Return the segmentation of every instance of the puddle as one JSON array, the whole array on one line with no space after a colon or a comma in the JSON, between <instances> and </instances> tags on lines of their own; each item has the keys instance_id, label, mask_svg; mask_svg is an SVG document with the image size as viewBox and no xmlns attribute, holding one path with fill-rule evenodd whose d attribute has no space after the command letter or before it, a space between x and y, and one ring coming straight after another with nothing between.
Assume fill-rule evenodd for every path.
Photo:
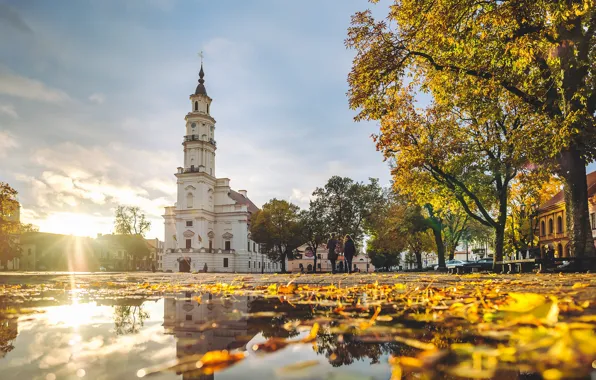
<instances>
[{"instance_id":1,"label":"puddle","mask_svg":"<svg viewBox=\"0 0 596 380\"><path fill-rule=\"evenodd\" d=\"M0 379L133 379L137 378L166 379L289 379L389 379L392 375L391 357L402 357L401 368L434 368L423 377L416 371L404 374L404 378L476 378L539 379L544 368L527 361L509 362L506 355L518 355L505 349L507 336L494 334L489 331L482 337L469 333L466 324L447 322L439 325L421 317L401 319L394 305L386 304L367 310L359 304L338 306L338 301L321 299L317 300L253 295L213 294L205 292L182 292L160 297L128 296L102 298L101 293L94 294L60 291L42 291L25 298L12 297L0 299ZM224 351L243 358L232 365L225 360L212 366L199 364L203 354ZM453 354L420 356L421 351L438 352L447 347L456 347L452 352L470 356L469 365L458 361ZM594 331L584 323L583 331ZM494 371L497 361L505 363ZM362 293L360 299L366 301L367 295ZM536 334L535 340L545 339Z\"/></svg>"},{"instance_id":2,"label":"puddle","mask_svg":"<svg viewBox=\"0 0 596 380\"><path fill-rule=\"evenodd\" d=\"M253 346L266 342L269 337L300 339L309 331L288 331L284 326L289 320L277 312L281 305L274 301L247 296L225 297L201 294L202 299L200 305L193 293L181 293L169 297L149 300L129 299L88 300L74 298L69 304L47 297L21 305L28 307L26 314L0 320L0 371L2 379L139 379L140 370L165 365L177 359L217 350L248 353L246 359L236 365L211 375L175 372L167 370L146 377L153 379L291 379L298 378L321 379L386 379L390 377L390 368L387 363L390 348L379 345L342 341L331 335L320 334L315 343L295 344L272 353L262 354L254 352ZM310 315L310 307L302 310Z\"/></svg>"}]
</instances>

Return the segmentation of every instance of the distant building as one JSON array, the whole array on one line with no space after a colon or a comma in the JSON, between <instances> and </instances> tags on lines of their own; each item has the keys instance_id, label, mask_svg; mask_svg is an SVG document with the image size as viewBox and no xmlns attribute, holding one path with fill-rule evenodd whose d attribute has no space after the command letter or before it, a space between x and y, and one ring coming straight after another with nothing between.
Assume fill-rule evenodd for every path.
<instances>
[{"instance_id":1,"label":"distant building","mask_svg":"<svg viewBox=\"0 0 596 380\"><path fill-rule=\"evenodd\" d=\"M562 190L549 200L540 206L537 212L537 216L534 220L534 230L538 237L540 250L543 256L548 249L553 249L555 253L555 257L569 257L570 253L568 244L569 240L567 229L566 214L566 209L564 197L564 192ZM596 171L587 175L587 180L589 204L589 212L592 235L596 237Z\"/></svg>"},{"instance_id":2,"label":"distant building","mask_svg":"<svg viewBox=\"0 0 596 380\"><path fill-rule=\"evenodd\" d=\"M96 257L92 238L39 232L28 232L21 235L21 270L81 271L90 271L97 270L98 264Z\"/></svg>"},{"instance_id":3,"label":"distant building","mask_svg":"<svg viewBox=\"0 0 596 380\"><path fill-rule=\"evenodd\" d=\"M162 270L163 262L162 262L164 251L164 242L160 241L157 237L153 239L144 239L149 248L150 254L146 263L144 264L148 270L152 269L152 265L154 265L156 270Z\"/></svg>"},{"instance_id":4,"label":"distant building","mask_svg":"<svg viewBox=\"0 0 596 380\"><path fill-rule=\"evenodd\" d=\"M287 270L294 273L307 272L312 272L314 267L314 253L310 245L304 244L297 249L293 260L289 260L287 266ZM325 244L318 246L316 254L317 256L317 272L332 272L331 262L328 258L328 251ZM352 262L353 272L355 268L361 272L374 272L375 268L365 254L359 254L354 257ZM336 270L344 272L345 267L345 259L343 255L339 255L336 264Z\"/></svg>"}]
</instances>

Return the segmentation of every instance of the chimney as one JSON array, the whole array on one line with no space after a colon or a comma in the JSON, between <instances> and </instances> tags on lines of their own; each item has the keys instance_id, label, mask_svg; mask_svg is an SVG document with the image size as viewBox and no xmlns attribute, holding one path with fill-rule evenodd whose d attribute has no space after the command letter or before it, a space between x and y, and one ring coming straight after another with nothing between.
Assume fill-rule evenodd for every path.
<instances>
[{"instance_id":1,"label":"chimney","mask_svg":"<svg viewBox=\"0 0 596 380\"><path fill-rule=\"evenodd\" d=\"M238 193L239 193L245 197L246 199L247 195L247 190L239 190Z\"/></svg>"}]
</instances>

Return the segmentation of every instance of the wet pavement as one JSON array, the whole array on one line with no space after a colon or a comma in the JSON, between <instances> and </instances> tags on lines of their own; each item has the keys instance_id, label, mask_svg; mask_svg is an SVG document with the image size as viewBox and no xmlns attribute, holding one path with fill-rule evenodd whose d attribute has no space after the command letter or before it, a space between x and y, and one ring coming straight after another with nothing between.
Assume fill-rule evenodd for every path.
<instances>
[{"instance_id":1,"label":"wet pavement","mask_svg":"<svg viewBox=\"0 0 596 380\"><path fill-rule=\"evenodd\" d=\"M138 378L173 379L329 379L482 378L532 379L537 378L589 378L596 363L596 313L594 293L596 281L593 275L465 276L399 274L346 276L236 275L108 274L13 274L0 276L0 326L0 379L131 379ZM27 278L27 285L13 285L23 280Z\"/></svg>"}]
</instances>

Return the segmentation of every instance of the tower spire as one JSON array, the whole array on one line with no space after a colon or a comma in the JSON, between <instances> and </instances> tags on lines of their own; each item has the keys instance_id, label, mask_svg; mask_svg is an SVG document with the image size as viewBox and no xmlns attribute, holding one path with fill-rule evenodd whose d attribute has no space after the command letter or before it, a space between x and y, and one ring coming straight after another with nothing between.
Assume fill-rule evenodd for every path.
<instances>
[{"instance_id":1,"label":"tower spire","mask_svg":"<svg viewBox=\"0 0 596 380\"><path fill-rule=\"evenodd\" d=\"M203 53L202 51L198 54L201 60L201 67L199 73L199 81L198 79L199 84L197 86L195 91L195 95L207 95L206 89L204 85L205 81L204 79L203 60Z\"/></svg>"}]
</instances>

